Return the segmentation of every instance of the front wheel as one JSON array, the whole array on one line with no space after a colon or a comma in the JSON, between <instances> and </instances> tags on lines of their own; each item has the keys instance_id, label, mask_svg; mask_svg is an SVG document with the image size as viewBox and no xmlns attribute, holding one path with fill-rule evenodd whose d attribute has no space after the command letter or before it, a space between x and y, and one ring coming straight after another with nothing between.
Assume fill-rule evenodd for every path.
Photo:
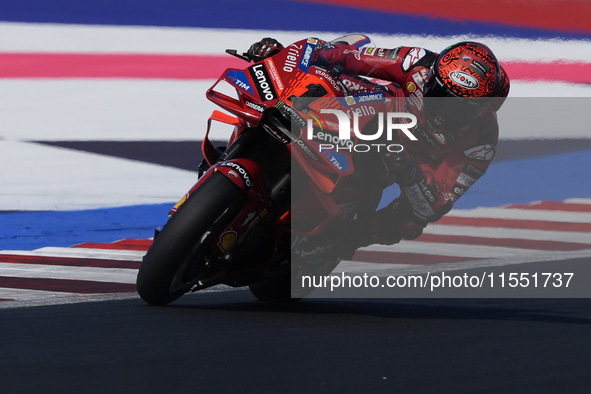
<instances>
[{"instance_id":1,"label":"front wheel","mask_svg":"<svg viewBox=\"0 0 591 394\"><path fill-rule=\"evenodd\" d=\"M136 284L138 293L145 302L152 305L165 305L177 299L190 290L196 282L213 276L220 271L219 267L210 267L206 257L212 246L212 239L227 226L243 206L246 197L245 193L222 174L214 173L197 189L170 219L155 239L144 258L138 273Z\"/></svg>"}]
</instances>

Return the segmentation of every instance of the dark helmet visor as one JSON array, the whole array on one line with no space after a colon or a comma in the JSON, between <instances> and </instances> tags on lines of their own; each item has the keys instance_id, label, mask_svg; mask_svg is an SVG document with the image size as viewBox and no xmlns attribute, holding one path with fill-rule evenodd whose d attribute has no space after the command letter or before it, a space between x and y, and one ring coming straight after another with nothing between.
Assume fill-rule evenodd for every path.
<instances>
[{"instance_id":1,"label":"dark helmet visor","mask_svg":"<svg viewBox=\"0 0 591 394\"><path fill-rule=\"evenodd\" d=\"M465 126L483 114L490 105L492 101L491 97L477 98L473 98L459 97L455 95L436 77L431 73L427 79L425 87L423 104L425 117L430 126L435 129L441 131L452 131Z\"/></svg>"}]
</instances>

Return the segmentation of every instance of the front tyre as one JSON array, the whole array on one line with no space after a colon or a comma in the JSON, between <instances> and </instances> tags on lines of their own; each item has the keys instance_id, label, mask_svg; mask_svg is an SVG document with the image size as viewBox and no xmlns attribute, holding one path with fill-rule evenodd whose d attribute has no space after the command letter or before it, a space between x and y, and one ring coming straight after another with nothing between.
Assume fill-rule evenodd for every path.
<instances>
[{"instance_id":1,"label":"front tyre","mask_svg":"<svg viewBox=\"0 0 591 394\"><path fill-rule=\"evenodd\" d=\"M165 305L177 299L190 290L195 281L212 274L212 268L207 266L205 255L211 248L211 239L218 239L214 236L227 226L243 206L246 196L244 192L220 173L214 173L197 189L170 219L155 239L144 258L139 270L136 283L138 293L143 300L149 304L158 306Z\"/></svg>"}]
</instances>

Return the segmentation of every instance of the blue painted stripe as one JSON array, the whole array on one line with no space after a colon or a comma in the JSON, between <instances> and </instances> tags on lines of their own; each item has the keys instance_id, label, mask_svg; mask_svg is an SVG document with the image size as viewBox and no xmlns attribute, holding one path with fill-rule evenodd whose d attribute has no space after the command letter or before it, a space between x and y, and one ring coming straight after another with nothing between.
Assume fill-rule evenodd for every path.
<instances>
[{"instance_id":1,"label":"blue painted stripe","mask_svg":"<svg viewBox=\"0 0 591 394\"><path fill-rule=\"evenodd\" d=\"M7 249L30 250L46 246L69 246L85 242L112 242L125 238L148 238L153 236L153 229L166 223L168 211L174 203L167 204L147 205L82 211L9 213L0 214L0 250ZM588 170L591 166L591 150L535 158L493 163L484 177L480 180L460 199L456 203L455 208L466 209L480 207L495 207L516 203L528 203L539 200L561 201L570 198L591 198L591 185L588 181ZM397 185L385 191L384 203L394 198L399 193Z\"/></svg>"},{"instance_id":2,"label":"blue painted stripe","mask_svg":"<svg viewBox=\"0 0 591 394\"><path fill-rule=\"evenodd\" d=\"M349 7L297 2L286 0L220 0L213 2L186 0L165 1L161 0L87 0L83 1L61 0L0 0L0 20L15 22L87 24L223 28L274 30L305 30L335 32L349 32L423 34L442 36L465 34L489 35L528 38L591 38L591 34L579 34L540 29L474 22L456 22L438 18L423 17L356 9Z\"/></svg>"},{"instance_id":3,"label":"blue painted stripe","mask_svg":"<svg viewBox=\"0 0 591 394\"><path fill-rule=\"evenodd\" d=\"M568 198L591 198L591 184L589 180L589 170L591 166L591 150L584 150L576 152L560 154L529 159L508 161L492 164L486 174L461 198L457 201L455 207L460 208L474 208L480 206L491 207L512 204L528 203L541 200L563 201Z\"/></svg>"},{"instance_id":4,"label":"blue painted stripe","mask_svg":"<svg viewBox=\"0 0 591 394\"><path fill-rule=\"evenodd\" d=\"M480 207L497 207L512 204L525 204L540 200L561 201L570 198L591 198L591 184L588 180L591 166L591 149L582 151L518 160L505 161L497 163L493 162L484 176L477 182L454 204L454 208L463 209L468 209ZM399 195L400 191L398 185L393 185L385 190L379 208L383 207Z\"/></svg>"},{"instance_id":5,"label":"blue painted stripe","mask_svg":"<svg viewBox=\"0 0 591 394\"><path fill-rule=\"evenodd\" d=\"M154 234L154 229L166 223L169 211L175 203L168 204L146 205L80 211L0 213L0 250L31 250L47 246L66 247L85 242L95 242L108 243L127 238L151 238Z\"/></svg>"}]
</instances>

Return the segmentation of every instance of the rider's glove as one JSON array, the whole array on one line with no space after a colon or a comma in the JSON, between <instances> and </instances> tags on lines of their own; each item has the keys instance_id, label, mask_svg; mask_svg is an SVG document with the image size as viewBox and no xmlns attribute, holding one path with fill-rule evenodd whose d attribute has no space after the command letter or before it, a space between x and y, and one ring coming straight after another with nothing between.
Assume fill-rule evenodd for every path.
<instances>
[{"instance_id":1,"label":"rider's glove","mask_svg":"<svg viewBox=\"0 0 591 394\"><path fill-rule=\"evenodd\" d=\"M405 149L401 152L393 153L387 153L385 159L389 172L393 174L398 184L402 186L407 186L416 183L422 174L422 171L416 160L416 158Z\"/></svg>"},{"instance_id":2,"label":"rider's glove","mask_svg":"<svg viewBox=\"0 0 591 394\"><path fill-rule=\"evenodd\" d=\"M426 220L421 219L414 214L412 208L407 200L403 197L399 197L384 208L376 212L372 225L372 234L379 244L392 244L400 242L401 239L411 240L419 237L422 233L427 224Z\"/></svg>"},{"instance_id":3,"label":"rider's glove","mask_svg":"<svg viewBox=\"0 0 591 394\"><path fill-rule=\"evenodd\" d=\"M270 56L274 55L284 49L283 45L275 39L267 37L256 43L251 46L247 52L249 55L253 55L262 58L266 58Z\"/></svg>"}]
</instances>

